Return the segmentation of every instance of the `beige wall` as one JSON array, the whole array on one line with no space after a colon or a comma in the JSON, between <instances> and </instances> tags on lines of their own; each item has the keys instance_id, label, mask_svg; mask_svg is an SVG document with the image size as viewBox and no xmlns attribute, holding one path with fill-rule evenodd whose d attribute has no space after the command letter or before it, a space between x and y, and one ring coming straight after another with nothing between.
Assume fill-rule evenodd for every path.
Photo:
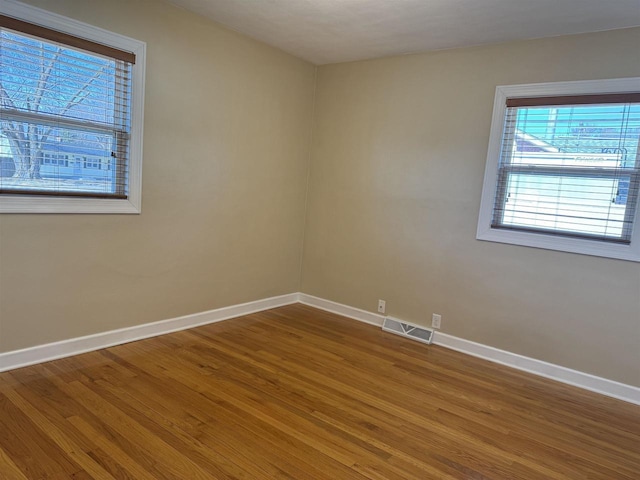
<instances>
[{"instance_id":1,"label":"beige wall","mask_svg":"<svg viewBox=\"0 0 640 480\"><path fill-rule=\"evenodd\" d=\"M302 281L303 292L375 312L378 298L387 300L387 313L409 321L429 325L432 311L442 314L444 332L503 349L630 384L640 386L640 264L516 246L477 241L475 237L494 95L496 85L633 76L640 76L640 28L417 55L319 67Z\"/></svg>"},{"instance_id":2,"label":"beige wall","mask_svg":"<svg viewBox=\"0 0 640 480\"><path fill-rule=\"evenodd\" d=\"M299 290L374 312L378 298L385 298L389 314L427 325L432 311L443 314L443 332L627 383L640 385L640 264L474 240L495 85L502 84L616 77L640 75L640 29L634 29L319 67L306 228L304 224L309 141L316 69L311 65L157 0L28 0L32 4L148 42L143 203L143 215L0 215L0 352L158 320ZM304 232L303 277L299 282Z\"/></svg>"},{"instance_id":3,"label":"beige wall","mask_svg":"<svg viewBox=\"0 0 640 480\"><path fill-rule=\"evenodd\" d=\"M146 97L142 215L0 215L0 351L6 351L298 291L304 215L304 206L315 71L314 66L158 0L30 0L31 4L147 42Z\"/></svg>"}]
</instances>

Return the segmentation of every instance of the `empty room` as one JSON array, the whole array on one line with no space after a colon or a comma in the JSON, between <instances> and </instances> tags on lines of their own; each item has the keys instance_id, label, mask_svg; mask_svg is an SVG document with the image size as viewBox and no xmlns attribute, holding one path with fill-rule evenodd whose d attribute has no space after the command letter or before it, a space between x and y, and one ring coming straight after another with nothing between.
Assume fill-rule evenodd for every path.
<instances>
[{"instance_id":1,"label":"empty room","mask_svg":"<svg viewBox=\"0 0 640 480\"><path fill-rule=\"evenodd\" d=\"M640 0L0 0L0 480L288 479L635 480L640 478Z\"/></svg>"}]
</instances>

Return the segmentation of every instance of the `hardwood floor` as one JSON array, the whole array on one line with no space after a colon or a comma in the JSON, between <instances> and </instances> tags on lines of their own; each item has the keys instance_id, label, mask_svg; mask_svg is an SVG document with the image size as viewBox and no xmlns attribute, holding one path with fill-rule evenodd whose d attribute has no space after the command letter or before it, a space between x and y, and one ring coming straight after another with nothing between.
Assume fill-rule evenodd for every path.
<instances>
[{"instance_id":1,"label":"hardwood floor","mask_svg":"<svg viewBox=\"0 0 640 480\"><path fill-rule=\"evenodd\" d=\"M640 479L640 407L573 388L435 346L427 346L387 334L376 328L298 304L237 319L0 374L0 478L4 479L372 479Z\"/></svg>"}]
</instances>

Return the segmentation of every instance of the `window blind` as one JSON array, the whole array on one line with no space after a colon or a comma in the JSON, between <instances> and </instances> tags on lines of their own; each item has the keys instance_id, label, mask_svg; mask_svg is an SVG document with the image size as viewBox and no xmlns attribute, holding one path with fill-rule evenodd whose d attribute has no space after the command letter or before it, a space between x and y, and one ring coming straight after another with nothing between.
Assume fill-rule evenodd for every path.
<instances>
[{"instance_id":1,"label":"window blind","mask_svg":"<svg viewBox=\"0 0 640 480\"><path fill-rule=\"evenodd\" d=\"M128 169L130 122L131 67L135 61L133 54L8 17L0 16L0 195L23 195L75 196L125 199L128 194Z\"/></svg>"},{"instance_id":2,"label":"window blind","mask_svg":"<svg viewBox=\"0 0 640 480\"><path fill-rule=\"evenodd\" d=\"M638 158L640 143L640 93L625 94L516 98L507 99L492 223L493 228L550 234L626 244L630 243L640 187L640 163Z\"/></svg>"}]
</instances>

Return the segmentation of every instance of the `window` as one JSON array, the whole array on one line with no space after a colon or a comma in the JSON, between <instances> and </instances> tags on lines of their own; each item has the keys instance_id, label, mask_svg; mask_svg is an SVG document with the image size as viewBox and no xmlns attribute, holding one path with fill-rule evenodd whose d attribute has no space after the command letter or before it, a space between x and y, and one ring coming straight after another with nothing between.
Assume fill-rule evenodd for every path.
<instances>
[{"instance_id":1,"label":"window","mask_svg":"<svg viewBox=\"0 0 640 480\"><path fill-rule=\"evenodd\" d=\"M638 205L640 188L640 78L508 86L497 87L477 235L477 239L629 260L640 261L640 209Z\"/></svg>"},{"instance_id":2,"label":"window","mask_svg":"<svg viewBox=\"0 0 640 480\"><path fill-rule=\"evenodd\" d=\"M4 141L0 153L3 167L0 171L0 213L140 213L141 198L142 128L145 44L135 40L13 1L6 1L0 20L0 137Z\"/></svg>"},{"instance_id":3,"label":"window","mask_svg":"<svg viewBox=\"0 0 640 480\"><path fill-rule=\"evenodd\" d=\"M101 169L101 161L103 161L99 158L93 157L89 157L87 160L87 157L82 157L83 165L84 163L84 168L91 169Z\"/></svg>"}]
</instances>

